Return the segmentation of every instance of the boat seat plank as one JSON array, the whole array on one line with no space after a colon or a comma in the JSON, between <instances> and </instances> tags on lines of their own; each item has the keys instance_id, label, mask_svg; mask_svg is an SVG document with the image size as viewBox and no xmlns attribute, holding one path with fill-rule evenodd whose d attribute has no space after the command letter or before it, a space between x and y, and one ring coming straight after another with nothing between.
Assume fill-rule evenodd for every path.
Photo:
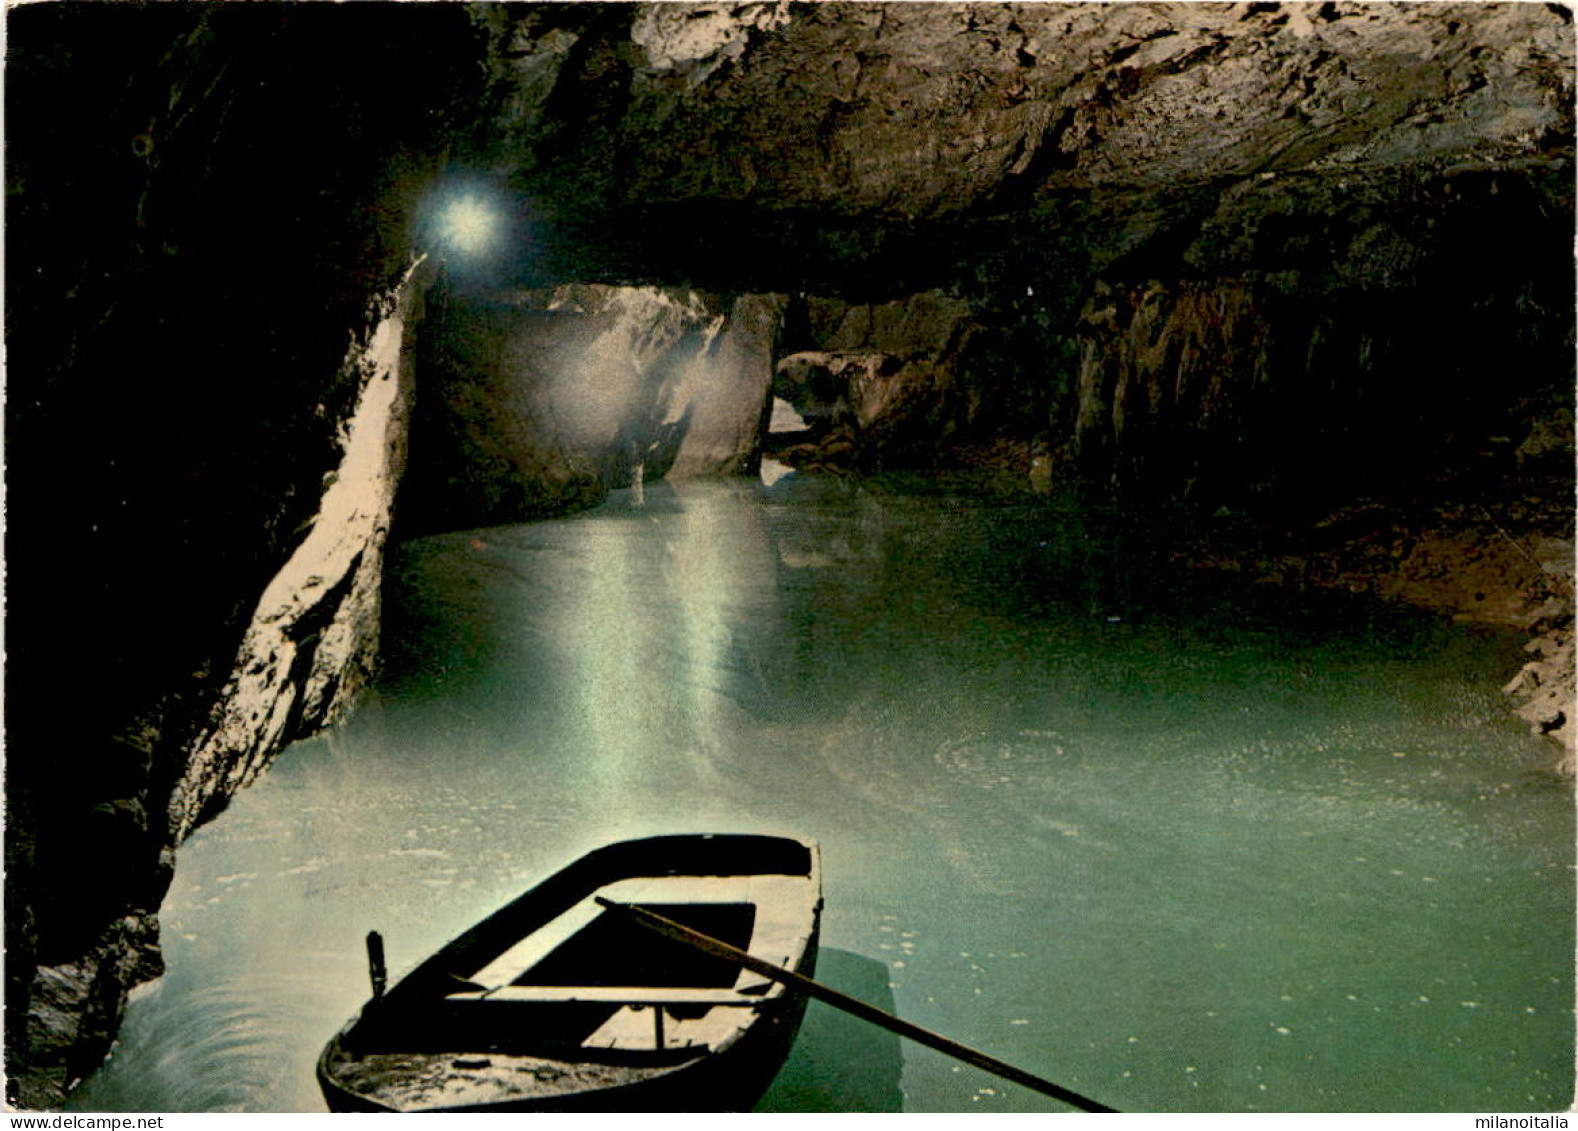
<instances>
[{"instance_id":1,"label":"boat seat plank","mask_svg":"<svg viewBox=\"0 0 1578 1131\"><path fill-rule=\"evenodd\" d=\"M476 1001L530 1003L615 1003L623 1005L666 1005L753 1006L762 1003L763 996L741 993L725 988L606 986L526 986L508 985L489 991L473 991L446 995L447 1002Z\"/></svg>"},{"instance_id":2,"label":"boat seat plank","mask_svg":"<svg viewBox=\"0 0 1578 1131\"><path fill-rule=\"evenodd\" d=\"M750 1012L737 1009L710 1009L703 1017L686 1019L664 1018L664 1048L717 1048L725 1039L746 1030L754 1017ZM584 1040L581 1047L591 1049L656 1050L657 1031L652 1010L625 1006L612 1014L603 1025ZM760 1003L761 998L750 998L754 1002Z\"/></svg>"}]
</instances>

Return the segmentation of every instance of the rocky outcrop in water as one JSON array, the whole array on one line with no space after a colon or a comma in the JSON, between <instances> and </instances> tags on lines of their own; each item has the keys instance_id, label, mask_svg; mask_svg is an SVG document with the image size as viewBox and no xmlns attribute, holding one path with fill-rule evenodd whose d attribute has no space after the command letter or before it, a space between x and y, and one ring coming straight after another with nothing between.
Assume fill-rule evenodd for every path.
<instances>
[{"instance_id":1,"label":"rocky outcrop in water","mask_svg":"<svg viewBox=\"0 0 1578 1131\"><path fill-rule=\"evenodd\" d=\"M779 358L772 390L811 424L809 435L777 449L777 457L797 467L877 470L887 467L927 467L949 463L949 451L964 437L989 426L967 387L968 366L962 362L969 336L979 329L970 302L933 290L878 304L856 303L810 295L791 306L784 335L785 348L797 350Z\"/></svg>"},{"instance_id":2,"label":"rocky outcrop in water","mask_svg":"<svg viewBox=\"0 0 1578 1131\"><path fill-rule=\"evenodd\" d=\"M1575 596L1574 548L1571 507L1552 492L1512 499L1446 503L1416 499L1407 502L1371 500L1339 509L1306 526L1269 533L1264 528L1238 528L1232 538L1217 536L1179 550L1177 557L1197 568L1220 569L1289 589L1335 589L1414 606L1459 621L1527 632L1526 661L1504 688L1518 716L1562 750L1553 768L1569 778L1573 774L1578 696L1573 644Z\"/></svg>"},{"instance_id":3,"label":"rocky outcrop in water","mask_svg":"<svg viewBox=\"0 0 1578 1131\"><path fill-rule=\"evenodd\" d=\"M1575 725L1575 664L1572 614L1567 614L1547 621L1546 629L1526 646L1531 657L1504 690L1519 701L1517 712L1535 732L1561 743L1565 752L1558 769L1570 777L1578 768L1578 729Z\"/></svg>"}]
</instances>

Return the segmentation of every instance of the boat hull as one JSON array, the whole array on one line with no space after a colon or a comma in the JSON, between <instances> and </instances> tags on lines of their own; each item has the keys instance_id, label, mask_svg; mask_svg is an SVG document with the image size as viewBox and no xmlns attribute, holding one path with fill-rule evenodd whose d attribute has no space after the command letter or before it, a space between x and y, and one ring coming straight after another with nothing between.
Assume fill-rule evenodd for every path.
<instances>
[{"instance_id":1,"label":"boat hull","mask_svg":"<svg viewBox=\"0 0 1578 1131\"><path fill-rule=\"evenodd\" d=\"M434 987L453 988L459 971L485 961L524 924L547 929L591 892L611 889L632 866L645 883L656 872L658 887L674 879L705 895L714 886L726 893L719 901L699 900L702 910L737 907L739 890L778 890L778 908L753 907L758 940L764 919L795 935L792 943L774 939L762 944L785 952L783 967L809 977L814 971L820 931L820 871L815 846L782 838L732 835L652 838L608 847L552 877L441 950L382 998L376 998L325 1047L316 1069L330 1111L748 1111L772 1082L798 1031L807 1002L775 982L726 991L728 1006L607 1004L625 992L621 978L582 989L535 985L535 979L596 930L584 930L520 980L502 989L437 995ZM551 1047L567 1031L582 1032L612 1010L628 1022L661 1014L670 1021L667 1039L661 1019L646 1044L628 1029L602 1047ZM657 1003L713 991L659 988L631 991L632 1004L649 992ZM707 1025L710 1016L713 1040L681 1043L686 1026ZM463 1017L487 1019L481 1030L445 1020L459 1005ZM664 982L664 969L643 968L653 981ZM763 878L750 869L779 868ZM785 902L802 903L785 916Z\"/></svg>"}]
</instances>

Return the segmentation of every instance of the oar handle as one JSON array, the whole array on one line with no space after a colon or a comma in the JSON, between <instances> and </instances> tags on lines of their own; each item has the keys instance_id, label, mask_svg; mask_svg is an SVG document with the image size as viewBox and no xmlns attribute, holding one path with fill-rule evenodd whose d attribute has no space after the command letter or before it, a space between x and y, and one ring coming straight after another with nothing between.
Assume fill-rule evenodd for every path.
<instances>
[{"instance_id":1,"label":"oar handle","mask_svg":"<svg viewBox=\"0 0 1578 1131\"><path fill-rule=\"evenodd\" d=\"M596 895L595 900L601 907L629 914L635 921L658 933L733 962L797 991L910 1039L1087 1112L1110 1113L1114 1110L1057 1084L902 1019L809 978L756 957L740 949L638 905L617 903Z\"/></svg>"}]
</instances>

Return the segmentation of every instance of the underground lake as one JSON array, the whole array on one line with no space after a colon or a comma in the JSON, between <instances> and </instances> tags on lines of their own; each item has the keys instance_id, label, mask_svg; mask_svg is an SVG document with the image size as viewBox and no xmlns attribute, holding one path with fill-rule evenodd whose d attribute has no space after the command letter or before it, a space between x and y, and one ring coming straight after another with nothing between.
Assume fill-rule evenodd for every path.
<instances>
[{"instance_id":1,"label":"underground lake","mask_svg":"<svg viewBox=\"0 0 1578 1131\"><path fill-rule=\"evenodd\" d=\"M1157 527L969 476L844 478L796 474L778 480L649 484L570 517L417 538L395 546L388 561L381 676L345 725L296 745L183 848L161 918L168 972L135 993L112 1058L69 1101L79 1111L323 1111L312 1062L368 993L362 936L380 930L394 975L556 868L603 842L692 830L788 832L820 841L825 871L822 978L837 988L1125 1111L1442 1111L1566 1109L1573 1093L1573 804L1546 745L1512 718L1499 687L1519 664L1520 637L1346 594L1295 593L1194 567ZM1056 1102L812 1004L796 1045L759 1111L1058 1111Z\"/></svg>"}]
</instances>

